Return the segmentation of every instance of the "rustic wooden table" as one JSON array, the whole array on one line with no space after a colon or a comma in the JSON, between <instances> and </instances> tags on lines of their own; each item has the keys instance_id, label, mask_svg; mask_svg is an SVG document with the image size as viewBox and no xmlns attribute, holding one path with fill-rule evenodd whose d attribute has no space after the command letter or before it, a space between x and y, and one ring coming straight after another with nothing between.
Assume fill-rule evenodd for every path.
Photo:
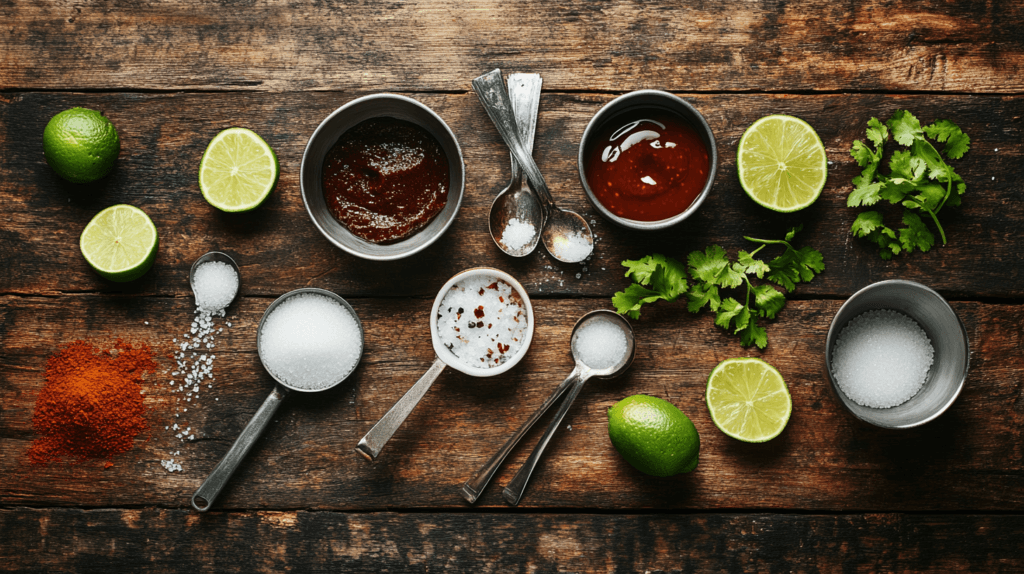
<instances>
[{"instance_id":1,"label":"rustic wooden table","mask_svg":"<svg viewBox=\"0 0 1024 574\"><path fill-rule=\"evenodd\" d=\"M1024 362L1019 351L1024 332L1022 115L1024 108L1024 9L1015 2L642 2L619 1L463 2L82 2L16 0L0 3L0 497L0 569L32 571L606 571L1024 571ZM456 491L571 369L567 335L578 316L610 305L610 295L628 285L619 262L658 251L678 258L714 242L733 252L748 247L741 235L773 237L802 222L801 243L821 250L828 268L817 280L800 286L770 330L767 350L748 349L681 303L655 305L635 324L638 357L626 377L586 387L516 509L499 496L540 435L542 424L525 439L476 505L467 505ZM434 109L454 131L466 156L467 184L462 209L448 234L421 255L388 264L363 261L332 247L312 226L299 196L298 171L306 140L326 114L358 96L386 91L409 95ZM151 344L168 367L173 338L186 331L194 309L186 275L194 258L216 248L237 257L244 288L217 343L216 384L191 411L197 440L183 444L163 429L175 407L162 370L146 383L149 431L108 469L101 461L33 467L26 458L45 361L63 342L123 337ZM857 288L891 277L920 281L945 295L966 325L972 348L969 381L955 405L940 419L914 430L890 432L858 424L829 390L823 359L826 330L835 311ZM713 193L695 217L670 230L648 234L617 228L599 216L582 193L576 167L577 143L590 116L615 96L644 87L679 93L704 114L717 136L721 162ZM858 169L847 152L869 120L905 107L926 121L951 118L972 137L972 150L955 165L969 186L961 208L942 213L950 244L887 263L847 231L857 212L844 204ZM302 285L331 289L350 301L367 329L364 359L350 381L323 395L291 397L209 514L194 513L187 502L273 386L255 354L255 324L274 297ZM433 361L426 316L438 288L455 270L488 265L513 273L529 290L538 317L535 338L526 360L504 376L481 380L446 371L374 464L352 453L356 442ZM502 255L489 238L486 215L493 196L509 180L508 152L471 90L471 79L494 68L544 77L535 156L559 202L586 215L600 241L586 266L559 264L542 252L519 260ZM815 126L827 149L831 172L823 195L811 208L787 216L768 212L744 197L735 173L735 145L746 126L770 112L797 115ZM793 397L794 413L784 434L766 444L741 444L715 429L704 405L704 380L718 361L735 356L761 356L783 372ZM618 456L607 438L605 410L636 392L667 398L691 417L703 440L696 472L662 480L637 473ZM256 212L221 214L203 201L195 181L201 153L218 130L237 125L257 130L279 154L282 175L274 196ZM151 216L162 234L157 264L142 280L126 285L105 282L92 273L78 252L77 237L94 213L117 202L139 206ZM93 185L66 184L43 161L41 136L49 117L75 105L102 110L120 130L122 151L114 173ZM185 470L169 474L159 463L174 451Z\"/></svg>"}]
</instances>

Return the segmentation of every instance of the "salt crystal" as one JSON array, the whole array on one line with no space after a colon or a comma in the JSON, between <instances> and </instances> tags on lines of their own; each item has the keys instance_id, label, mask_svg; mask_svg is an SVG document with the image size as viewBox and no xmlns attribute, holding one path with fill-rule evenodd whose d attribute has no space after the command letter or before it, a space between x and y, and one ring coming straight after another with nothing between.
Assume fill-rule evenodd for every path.
<instances>
[{"instance_id":1,"label":"salt crystal","mask_svg":"<svg viewBox=\"0 0 1024 574\"><path fill-rule=\"evenodd\" d=\"M206 311L220 311L229 305L237 293L239 285L238 273L229 264L219 261L209 261L200 265L196 270L193 277L193 287L195 291L197 307Z\"/></svg>"},{"instance_id":2,"label":"salt crystal","mask_svg":"<svg viewBox=\"0 0 1024 574\"><path fill-rule=\"evenodd\" d=\"M624 357L628 349L627 340L623 330L610 321L597 319L590 319L576 334L573 348L582 362L592 369L605 369L617 365Z\"/></svg>"},{"instance_id":3,"label":"salt crystal","mask_svg":"<svg viewBox=\"0 0 1024 574\"><path fill-rule=\"evenodd\" d=\"M309 390L317 390L330 387L346 377L357 365L362 349L359 326L356 319L348 309L332 298L317 293L303 293L290 297L277 306L266 318L259 334L259 355L272 374L289 385Z\"/></svg>"},{"instance_id":4,"label":"salt crystal","mask_svg":"<svg viewBox=\"0 0 1024 574\"><path fill-rule=\"evenodd\" d=\"M526 221L521 220L517 218L511 218L508 222L502 234L501 241L509 250L518 250L531 243L536 235L536 229L534 225Z\"/></svg>"},{"instance_id":5,"label":"salt crystal","mask_svg":"<svg viewBox=\"0 0 1024 574\"><path fill-rule=\"evenodd\" d=\"M466 278L452 286L443 298L438 309L437 326L438 334L443 345L449 349L461 363L478 368L490 368L503 364L520 350L528 329L526 312L519 295L508 283L493 276L481 275Z\"/></svg>"},{"instance_id":6,"label":"salt crystal","mask_svg":"<svg viewBox=\"0 0 1024 574\"><path fill-rule=\"evenodd\" d=\"M555 257L563 261L570 262L577 262L582 261L588 257L593 251L593 246L584 235L577 231L569 235L556 238L552 246Z\"/></svg>"},{"instance_id":7,"label":"salt crystal","mask_svg":"<svg viewBox=\"0 0 1024 574\"><path fill-rule=\"evenodd\" d=\"M837 337L832 356L832 371L842 392L859 405L875 408L888 408L900 405L915 396L926 383L934 355L934 350L926 334L914 320L893 310L874 310L860 314L849 322Z\"/></svg>"}]
</instances>

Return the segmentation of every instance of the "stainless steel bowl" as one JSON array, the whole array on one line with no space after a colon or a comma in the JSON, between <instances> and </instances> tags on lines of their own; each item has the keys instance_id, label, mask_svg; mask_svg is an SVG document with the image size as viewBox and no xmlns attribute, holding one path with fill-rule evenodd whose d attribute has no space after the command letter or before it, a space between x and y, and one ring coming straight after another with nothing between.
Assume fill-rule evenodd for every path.
<instances>
[{"instance_id":1,"label":"stainless steel bowl","mask_svg":"<svg viewBox=\"0 0 1024 574\"><path fill-rule=\"evenodd\" d=\"M903 280L888 280L869 285L857 292L844 303L833 319L827 335L825 353L827 370L834 393L849 412L862 421L884 428L901 429L919 426L937 418L951 406L962 390L968 373L970 353L967 331L957 315L943 297L933 290L919 283ZM864 312L879 309L893 310L905 314L915 320L928 336L934 349L934 360L923 388L908 401L895 407L882 409L862 406L847 397L838 385L832 367L832 357L836 339L850 321Z\"/></svg>"},{"instance_id":2,"label":"stainless steel bowl","mask_svg":"<svg viewBox=\"0 0 1024 574\"><path fill-rule=\"evenodd\" d=\"M337 109L322 122L310 138L303 155L300 171L301 194L307 211L317 229L334 245L347 252L365 259L382 261L400 259L422 251L443 235L454 220L460 208L465 186L465 168L461 149L454 135L445 122L434 112L422 103L404 96L384 93L361 97ZM450 176L447 203L441 212L425 227L413 235L399 242L384 245L368 242L354 235L329 212L322 190L322 169L325 156L347 130L364 121L376 117L389 117L411 122L425 129L437 140L448 160Z\"/></svg>"},{"instance_id":3,"label":"stainless steel bowl","mask_svg":"<svg viewBox=\"0 0 1024 574\"><path fill-rule=\"evenodd\" d=\"M709 194L713 186L717 170L718 158L715 137L705 118L691 105L681 98L667 92L656 90L640 90L625 94L613 100L600 109L590 121L583 134L578 151L578 169L582 186L588 199L603 216L613 222L624 227L642 230L658 230L672 226L686 219L696 212ZM591 141L606 123L623 114L637 109L661 108L680 116L694 128L707 148L709 157L708 177L702 190L690 206L680 214L657 221L641 221L624 218L612 213L597 199L587 181L585 173L585 156Z\"/></svg>"}]
</instances>

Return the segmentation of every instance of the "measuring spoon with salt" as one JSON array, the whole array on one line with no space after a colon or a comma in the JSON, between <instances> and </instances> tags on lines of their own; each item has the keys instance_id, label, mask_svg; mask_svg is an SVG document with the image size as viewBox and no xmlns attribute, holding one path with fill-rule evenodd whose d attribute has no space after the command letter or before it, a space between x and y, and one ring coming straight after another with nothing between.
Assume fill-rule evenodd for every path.
<instances>
[{"instance_id":1,"label":"measuring spoon with salt","mask_svg":"<svg viewBox=\"0 0 1024 574\"><path fill-rule=\"evenodd\" d=\"M539 199L545 213L544 224L541 234L541 241L552 257L562 262L573 263L581 262L591 255L594 245L594 237L589 225L578 213L557 207L543 177L530 152L524 145L519 133L513 108L503 80L501 70L496 69L473 80L472 84L485 110L513 155L520 164Z\"/></svg>"},{"instance_id":2,"label":"measuring spoon with salt","mask_svg":"<svg viewBox=\"0 0 1024 574\"><path fill-rule=\"evenodd\" d=\"M199 257L193 264L190 269L189 276L189 283L195 297L197 306L203 306L204 298L200 296L201 289L197 289L196 278L197 270L206 263L215 262L226 264L234 271L236 280L235 291L231 298L222 308L229 306L237 298L241 286L240 282L241 276L239 268L236 262L228 255L224 253L216 251L211 251Z\"/></svg>"},{"instance_id":3,"label":"measuring spoon with salt","mask_svg":"<svg viewBox=\"0 0 1024 574\"><path fill-rule=\"evenodd\" d=\"M275 387L226 454L191 498L191 506L200 512L207 512L239 465L265 430L284 399L291 392L322 392L337 386L354 371L361 357L364 337L362 325L353 308L337 294L319 288L301 288L282 295L267 308L257 328L257 351L264 368L276 382ZM330 348L312 349L309 340L332 341ZM301 330L302 337L289 337L290 333L281 331ZM267 338L274 347L266 348ZM264 327L271 327L269 334Z\"/></svg>"},{"instance_id":4,"label":"measuring spoon with salt","mask_svg":"<svg viewBox=\"0 0 1024 574\"><path fill-rule=\"evenodd\" d=\"M472 268L456 274L441 288L433 303L429 316L432 345L435 352L435 360L428 370L365 435L358 443L356 451L371 461L376 459L386 444L420 401L447 365L473 377L491 377L508 371L524 357L529 347L534 330L534 317L532 307L527 293L520 283L508 274L494 268ZM523 331L518 350L502 363L489 367L473 366L462 360L445 344L440 332L441 305L448 293L458 288L460 283L485 277L487 283L498 279L510 286L521 302L521 308L525 313L527 325ZM489 313L490 309L482 309L480 317Z\"/></svg>"},{"instance_id":5,"label":"measuring spoon with salt","mask_svg":"<svg viewBox=\"0 0 1024 574\"><path fill-rule=\"evenodd\" d=\"M635 338L632 328L622 316L607 310L596 310L585 315L576 323L571 336L571 350L576 364L573 370L564 382L556 389L555 394L564 392L563 386L572 388L530 456L503 492L504 499L513 506L518 504L529 480L544 451L586 382L591 378L609 379L619 376L629 368L635 356ZM503 458L527 430L528 426L519 430L495 457ZM553 397L540 408L546 410L557 397ZM531 426L541 414L536 413L527 424Z\"/></svg>"},{"instance_id":6,"label":"measuring spoon with salt","mask_svg":"<svg viewBox=\"0 0 1024 574\"><path fill-rule=\"evenodd\" d=\"M523 257L533 252L539 243L545 220L544 211L537 197L527 183L519 164L512 154L511 161L511 182L495 198L490 209L489 222L489 231L497 246L509 256ZM532 151L539 107L542 81L539 74L509 74L508 90L522 143L528 152Z\"/></svg>"}]
</instances>

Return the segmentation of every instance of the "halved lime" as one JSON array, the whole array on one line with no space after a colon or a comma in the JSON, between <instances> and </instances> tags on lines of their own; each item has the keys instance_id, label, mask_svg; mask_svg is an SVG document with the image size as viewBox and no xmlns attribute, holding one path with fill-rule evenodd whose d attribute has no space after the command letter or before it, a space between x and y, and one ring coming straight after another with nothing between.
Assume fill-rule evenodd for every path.
<instances>
[{"instance_id":1,"label":"halved lime","mask_svg":"<svg viewBox=\"0 0 1024 574\"><path fill-rule=\"evenodd\" d=\"M808 207L819 197L827 178L827 160L824 146L814 129L801 119L784 115L770 115L757 120L746 130L739 143L737 153L737 171L741 185L749 197L762 206L778 212L792 212Z\"/></svg>"},{"instance_id":2,"label":"halved lime","mask_svg":"<svg viewBox=\"0 0 1024 574\"><path fill-rule=\"evenodd\" d=\"M792 411L792 402L790 394L781 374L773 367L761 359L753 358L732 358L721 362L710 374L706 391L706 401L712 421L723 432L729 436L745 442L765 442L779 435L786 426Z\"/></svg>"},{"instance_id":3,"label":"halved lime","mask_svg":"<svg viewBox=\"0 0 1024 574\"><path fill-rule=\"evenodd\" d=\"M211 141L202 158L199 170L199 185L204 197L212 206L227 212L239 212L252 210L262 204L274 189L279 176L279 164L275 153L260 136L248 129L235 127L221 131Z\"/></svg>"},{"instance_id":4,"label":"halved lime","mask_svg":"<svg viewBox=\"0 0 1024 574\"><path fill-rule=\"evenodd\" d=\"M107 279L117 282L125 282L137 279L150 269L156 257L159 242L157 229L149 217L140 209L133 206L121 204L109 207L98 213L89 223L80 236L80 247L82 255L96 273Z\"/></svg>"}]
</instances>

